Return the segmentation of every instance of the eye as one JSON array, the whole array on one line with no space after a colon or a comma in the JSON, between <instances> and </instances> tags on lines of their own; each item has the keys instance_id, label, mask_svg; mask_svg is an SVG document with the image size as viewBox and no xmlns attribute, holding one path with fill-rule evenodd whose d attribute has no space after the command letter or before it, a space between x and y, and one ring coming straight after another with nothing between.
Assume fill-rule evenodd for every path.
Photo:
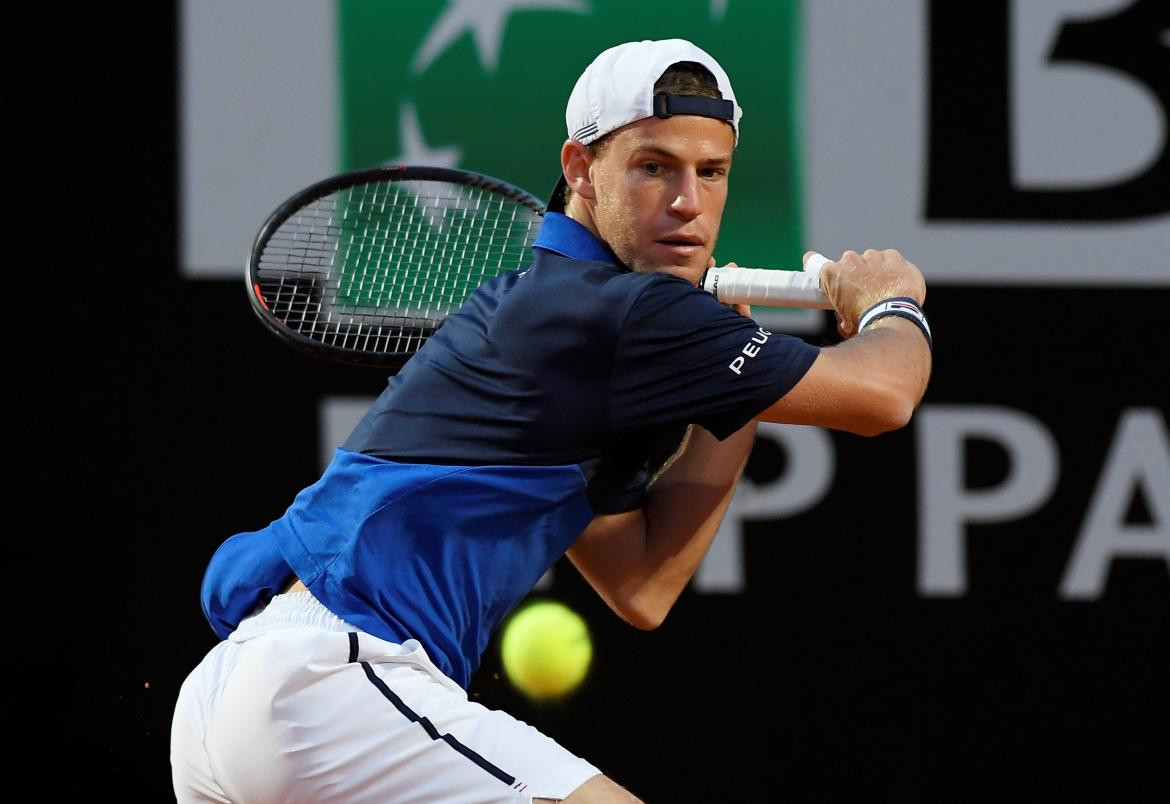
<instances>
[{"instance_id":1,"label":"eye","mask_svg":"<svg viewBox=\"0 0 1170 804\"><path fill-rule=\"evenodd\" d=\"M647 162L642 166L645 172L651 175L657 175L662 172L663 167L660 163L652 162Z\"/></svg>"},{"instance_id":2,"label":"eye","mask_svg":"<svg viewBox=\"0 0 1170 804\"><path fill-rule=\"evenodd\" d=\"M716 179L722 177L726 171L721 168L706 168L699 171L699 175L705 178Z\"/></svg>"}]
</instances>

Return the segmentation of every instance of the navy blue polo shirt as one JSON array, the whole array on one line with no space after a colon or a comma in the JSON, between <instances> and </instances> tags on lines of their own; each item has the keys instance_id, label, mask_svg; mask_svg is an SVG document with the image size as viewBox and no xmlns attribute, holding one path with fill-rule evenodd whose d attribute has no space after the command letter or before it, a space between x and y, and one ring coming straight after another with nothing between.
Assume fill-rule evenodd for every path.
<instances>
[{"instance_id":1,"label":"navy blue polo shirt","mask_svg":"<svg viewBox=\"0 0 1170 804\"><path fill-rule=\"evenodd\" d=\"M529 267L493 278L477 289L393 378L316 483L301 492L284 515L262 530L234 535L214 554L203 581L203 611L221 639L257 606L279 591L294 572L328 609L359 628L395 643L417 638L440 669L465 688L495 628L597 514L632 511L645 503L648 453L660 432L688 424L699 424L721 440L739 429L798 383L819 352L802 340L769 332L677 276L630 271L584 227L558 212L546 214Z\"/></svg>"}]
</instances>

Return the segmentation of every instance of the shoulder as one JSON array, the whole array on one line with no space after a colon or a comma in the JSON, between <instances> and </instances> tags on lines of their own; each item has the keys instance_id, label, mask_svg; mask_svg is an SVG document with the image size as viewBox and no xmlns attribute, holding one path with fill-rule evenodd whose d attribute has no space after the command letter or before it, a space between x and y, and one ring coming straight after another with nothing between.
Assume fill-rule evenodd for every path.
<instances>
[{"instance_id":1,"label":"shoulder","mask_svg":"<svg viewBox=\"0 0 1170 804\"><path fill-rule=\"evenodd\" d=\"M592 282L621 281L625 278L637 274L624 266L611 262L569 256L553 251L541 248L534 248L532 261L527 270L520 273L530 273L548 278L569 282L587 279Z\"/></svg>"},{"instance_id":2,"label":"shoulder","mask_svg":"<svg viewBox=\"0 0 1170 804\"><path fill-rule=\"evenodd\" d=\"M699 288L682 278L666 273L638 273L638 280L631 283L632 304L630 311L630 322L651 321L674 324L688 328L708 326L717 321L738 322L744 320L739 314L720 302L711 294Z\"/></svg>"},{"instance_id":3,"label":"shoulder","mask_svg":"<svg viewBox=\"0 0 1170 804\"><path fill-rule=\"evenodd\" d=\"M577 258L537 249L535 258L526 271L521 272L516 288L528 283L527 294L537 293L544 304L566 304L584 315L592 305L597 305L609 315L621 316L647 289L662 281L658 275L635 272L621 265L610 262ZM682 285L687 285L681 280L675 280Z\"/></svg>"}]
</instances>

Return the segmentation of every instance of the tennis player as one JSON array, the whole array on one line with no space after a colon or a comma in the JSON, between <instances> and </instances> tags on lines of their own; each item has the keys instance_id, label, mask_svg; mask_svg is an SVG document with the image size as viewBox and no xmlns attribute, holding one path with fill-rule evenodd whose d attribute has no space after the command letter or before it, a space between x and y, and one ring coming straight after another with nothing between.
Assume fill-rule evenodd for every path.
<instances>
[{"instance_id":1,"label":"tennis player","mask_svg":"<svg viewBox=\"0 0 1170 804\"><path fill-rule=\"evenodd\" d=\"M713 259L742 114L727 75L711 55L683 40L630 42L602 52L579 78L568 100L561 176L527 268L486 282L394 377L316 483L300 492L283 515L261 530L233 535L212 556L201 588L203 610L220 641L188 677L178 695L170 754L178 800L252 802L638 801L599 769L521 721L468 700L466 688L496 627L564 553L617 615L641 630L660 625L707 552L753 443L757 420L818 425L872 436L905 425L925 391L931 363L922 274L895 251L848 252L823 268L820 283L836 308L842 343L824 349L760 327L745 308L729 308L695 286ZM662 433L690 432L662 473L649 483L648 457Z\"/></svg>"}]
</instances>

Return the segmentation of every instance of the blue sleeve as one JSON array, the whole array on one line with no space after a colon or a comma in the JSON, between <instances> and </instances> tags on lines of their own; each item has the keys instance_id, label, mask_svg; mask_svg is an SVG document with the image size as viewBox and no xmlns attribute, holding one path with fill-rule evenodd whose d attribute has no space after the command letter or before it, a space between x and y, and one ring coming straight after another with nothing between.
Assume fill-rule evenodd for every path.
<instances>
[{"instance_id":1,"label":"blue sleeve","mask_svg":"<svg viewBox=\"0 0 1170 804\"><path fill-rule=\"evenodd\" d=\"M721 440L738 430L798 383L818 355L820 349L792 336L772 333L717 301L713 296L674 276L660 275L644 289L628 311L618 339L609 400L611 427L616 431L655 430L680 423L697 423Z\"/></svg>"}]
</instances>

